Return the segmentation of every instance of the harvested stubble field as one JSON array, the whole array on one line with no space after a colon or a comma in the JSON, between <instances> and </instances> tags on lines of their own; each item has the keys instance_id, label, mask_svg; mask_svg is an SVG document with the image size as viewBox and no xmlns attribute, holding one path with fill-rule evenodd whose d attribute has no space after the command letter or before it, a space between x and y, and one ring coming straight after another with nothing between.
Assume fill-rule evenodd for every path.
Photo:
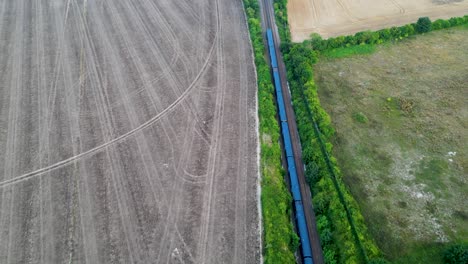
<instances>
[{"instance_id":1,"label":"harvested stubble field","mask_svg":"<svg viewBox=\"0 0 468 264\"><path fill-rule=\"evenodd\" d=\"M355 0L288 0L288 14L292 40L298 42L308 39L311 33L317 33L325 38L353 34L360 31L369 30L377 30L394 26L399 26L410 23L416 22L419 17L429 16L433 20L441 18L459 17L468 14L468 0Z\"/></svg>"},{"instance_id":2,"label":"harvested stubble field","mask_svg":"<svg viewBox=\"0 0 468 264\"><path fill-rule=\"evenodd\" d=\"M241 2L228 0L101 0L3 0L0 6L0 263L254 263L260 260L260 245L257 189L256 84L248 33Z\"/></svg>"},{"instance_id":3,"label":"harvested stubble field","mask_svg":"<svg viewBox=\"0 0 468 264\"><path fill-rule=\"evenodd\" d=\"M408 39L399 43L376 47L375 53L339 59L322 58L315 68L315 76L322 104L331 116L336 132L334 155L338 160L346 182L360 205L372 234L387 257L396 263L442 263L441 252L447 243L468 242L468 93L468 27L447 29Z\"/></svg>"}]
</instances>

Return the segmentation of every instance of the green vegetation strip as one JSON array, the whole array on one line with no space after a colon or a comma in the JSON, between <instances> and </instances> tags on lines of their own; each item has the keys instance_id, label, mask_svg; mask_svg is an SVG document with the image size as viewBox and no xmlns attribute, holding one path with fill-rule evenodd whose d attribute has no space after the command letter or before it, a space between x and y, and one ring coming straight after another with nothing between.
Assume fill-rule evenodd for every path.
<instances>
[{"instance_id":1,"label":"green vegetation strip","mask_svg":"<svg viewBox=\"0 0 468 264\"><path fill-rule=\"evenodd\" d=\"M376 45L372 44L366 44L362 45L359 45L348 47L332 49L321 52L321 56L325 57L326 58L343 58L356 55L362 55L369 54L373 53L376 49Z\"/></svg>"},{"instance_id":2,"label":"green vegetation strip","mask_svg":"<svg viewBox=\"0 0 468 264\"><path fill-rule=\"evenodd\" d=\"M296 114L296 119L303 149L303 158L306 168L306 178L312 189L313 201L317 218L317 227L319 231L324 252L325 263L369 263L369 260L376 261L380 255L380 251L369 234L363 217L358 205L345 186L335 158L332 155L332 145L330 141L334 134L334 130L331 125L330 117L321 107L313 77L312 66L317 60L317 54L303 45L297 44L285 49L285 56L293 101Z\"/></svg>"},{"instance_id":3,"label":"green vegetation strip","mask_svg":"<svg viewBox=\"0 0 468 264\"><path fill-rule=\"evenodd\" d=\"M291 45L289 30L287 24L287 0L275 0L275 12L282 41L282 48L288 71L288 76L297 123L303 149L303 158L306 168L306 177L312 189L313 201L317 218L317 224L324 253L324 259L326 263L360 263L379 262L384 260L379 259L380 251L368 233L366 225L358 205L344 184L335 158L331 156L332 148L330 140L334 133L328 114L321 107L313 77L313 65L317 60L317 53L306 45L299 44ZM361 53L367 51L357 50Z\"/></svg>"},{"instance_id":4,"label":"green vegetation strip","mask_svg":"<svg viewBox=\"0 0 468 264\"><path fill-rule=\"evenodd\" d=\"M392 41L398 41L416 34L423 34L431 31L464 25L468 24L468 14L463 17L454 17L446 20L440 19L433 22L427 17L418 18L418 22L398 27L393 27L375 31L367 31L359 32L354 35L342 36L326 39L322 39L320 35L314 33L309 40L304 41L304 44L309 46L313 49L328 57L343 57L343 50L351 54L344 54L345 55L353 55L353 51L358 54L368 53L374 44L380 44ZM369 47L358 48L359 45ZM333 51L333 49L338 49L337 51Z\"/></svg>"},{"instance_id":5,"label":"green vegetation strip","mask_svg":"<svg viewBox=\"0 0 468 264\"><path fill-rule=\"evenodd\" d=\"M258 0L244 0L244 7L246 11L251 39L254 52L257 75L259 108L258 112L260 125L259 130L261 146L261 157L262 191L261 197L264 232L264 263L273 264L295 263L294 253L297 249L299 243L299 239L293 229L291 218L291 209L292 201L291 196L284 182L284 171L281 165L281 150L279 144L280 130L276 118L276 109L273 95L274 89L271 81L271 77L269 67L265 59L265 47L263 41L262 30L260 20L260 12Z\"/></svg>"},{"instance_id":6,"label":"green vegetation strip","mask_svg":"<svg viewBox=\"0 0 468 264\"><path fill-rule=\"evenodd\" d=\"M427 18L420 18L417 23L371 32L372 31L359 32L352 36L342 36L325 40L316 34L302 44L291 44L289 29L287 23L287 0L275 0L275 13L278 27L282 41L282 49L288 70L288 78L291 90L303 151L303 157L306 168L306 177L312 189L313 201L317 217L317 227L319 231L326 263L386 263L384 259L378 257L382 254L369 234L365 222L358 205L347 189L343 182L341 173L333 156L331 140L335 132L331 125L330 118L321 106L313 78L313 64L317 62L318 51L327 58L338 58L361 54L368 54L374 52L375 45L391 41L397 41L415 34L421 34L434 30L468 24L468 16L443 20L439 19L433 23Z\"/></svg>"}]
</instances>

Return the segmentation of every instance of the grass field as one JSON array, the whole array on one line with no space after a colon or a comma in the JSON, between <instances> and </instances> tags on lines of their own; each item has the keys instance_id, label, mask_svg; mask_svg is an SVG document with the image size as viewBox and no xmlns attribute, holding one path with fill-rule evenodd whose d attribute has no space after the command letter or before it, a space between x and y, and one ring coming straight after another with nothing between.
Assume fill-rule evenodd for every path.
<instances>
[{"instance_id":1,"label":"grass field","mask_svg":"<svg viewBox=\"0 0 468 264\"><path fill-rule=\"evenodd\" d=\"M344 175L344 179L360 205L372 234L387 257L394 263L441 263L441 252L447 244L468 241L468 125L468 28L466 27L443 30L411 38L395 44L337 50L324 54L315 68L315 76L322 104L332 118L336 131L334 154L338 160Z\"/></svg>"}]
</instances>

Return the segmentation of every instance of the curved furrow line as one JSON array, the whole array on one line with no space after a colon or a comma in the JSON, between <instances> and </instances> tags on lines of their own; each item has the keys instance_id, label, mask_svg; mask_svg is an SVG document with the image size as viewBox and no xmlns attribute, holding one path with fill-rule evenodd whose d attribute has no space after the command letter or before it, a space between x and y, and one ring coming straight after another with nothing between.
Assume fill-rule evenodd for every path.
<instances>
[{"instance_id":1,"label":"curved furrow line","mask_svg":"<svg viewBox=\"0 0 468 264\"><path fill-rule=\"evenodd\" d=\"M149 17L141 18L145 21L153 22L154 26L162 27L163 31L165 31L166 36L170 39L170 41L178 52L176 53L180 53L181 48L179 42L176 38L175 33L171 27L168 22L154 2L145 0L145 1L150 8L157 16L159 18L158 21L154 22L153 21L153 16ZM206 132L201 124L203 123L197 111L194 103L192 98L188 98L187 103L190 111L197 121L197 125L206 135ZM151 32L144 22L140 21L140 26L146 30L145 38L150 35L150 42L155 45L149 45L153 48L159 46L156 42L152 36ZM171 87L175 87L178 88L183 86L179 79L174 76L174 74L170 74ZM186 55L181 57L185 65L193 65L193 63L186 58ZM166 66L167 64L163 56L155 55L158 57L162 57ZM189 67L194 69L197 67ZM172 126L169 127L173 130ZM186 66L185 68L186 72L187 70Z\"/></svg>"},{"instance_id":2,"label":"curved furrow line","mask_svg":"<svg viewBox=\"0 0 468 264\"><path fill-rule=\"evenodd\" d=\"M43 174L49 171L63 167L73 162L96 153L114 144L122 141L142 130L150 126L159 120L168 113L170 112L189 94L205 71L212 57L214 49L219 38L219 18L218 16L216 34L214 40L204 64L202 65L201 69L195 78L188 87L175 101L162 111L137 127L101 145L84 152L43 168L0 182L0 188L14 184Z\"/></svg>"},{"instance_id":3,"label":"curved furrow line","mask_svg":"<svg viewBox=\"0 0 468 264\"><path fill-rule=\"evenodd\" d=\"M145 32L144 36L147 41L151 43L148 45L152 51L154 57L159 58L163 58L161 59L164 69L169 67L167 62L159 49L155 48L159 46L151 33L151 31L146 24L145 24L140 16L141 15L138 11L134 10L135 6L130 4L128 10L137 12L132 17ZM184 86L180 81L174 74L175 73L170 73L168 77L172 90L176 93L175 89L177 89L179 93L182 92L180 88ZM201 119L194 106L193 100L189 97L186 102L194 118L198 120L198 124L197 125L202 123ZM175 39L171 30L165 30L167 35L173 38L172 43L180 49L178 42ZM184 60L185 56L182 56L185 65L191 65L194 64L185 59ZM148 89L152 97L158 98L158 96L151 94L152 90ZM187 67L183 67L186 71L186 76L190 76L187 71ZM163 17L162 19L163 23L160 24L165 24ZM200 129L204 129L201 126ZM157 9L154 10L157 12Z\"/></svg>"},{"instance_id":4,"label":"curved furrow line","mask_svg":"<svg viewBox=\"0 0 468 264\"><path fill-rule=\"evenodd\" d=\"M42 12L42 18L44 31L40 31L45 33L42 38L41 48L42 52L41 58L42 64L41 72L42 82L42 87L40 95L41 118L40 123L40 140L41 150L38 154L41 160L40 167L48 165L53 154L51 150L54 145L49 143L51 138L49 124L50 120L53 119L53 112L50 108L50 99L55 90L55 83L57 67L60 60L60 44L61 28L63 25L63 21L57 21L57 14L52 14L47 11L53 9L53 2L45 0L41 0L40 8ZM44 235L54 229L54 222L52 218L47 217L53 214L53 210L52 185L51 177L41 178L42 206L41 213L43 221L41 228ZM56 254L56 238L53 236L43 236L41 240L41 259L44 263L48 263L52 262ZM46 174L48 177L50 174Z\"/></svg>"},{"instance_id":5,"label":"curved furrow line","mask_svg":"<svg viewBox=\"0 0 468 264\"><path fill-rule=\"evenodd\" d=\"M111 44L107 35L106 30L102 29L101 22L97 27L100 32L99 35L104 36L104 46L107 47L104 52L107 56L117 68L116 74L111 67L111 74L117 81L116 85L117 93L122 95L124 102L125 113L128 115L128 119L132 127L136 127L135 123L138 119L137 115L132 107L128 98L125 94L124 87L121 85L125 83L122 78L123 74L123 70L118 66L124 63L116 60L116 57L112 55L117 53ZM157 189L157 193L164 194L161 184L159 184L158 188L155 188L150 178L150 167L147 163L144 157L149 157L154 158L149 153L148 147L149 143L144 135L138 133L136 140L139 156L143 163L145 177L149 184L151 194L155 203L156 201L168 199L163 195L159 198L155 191ZM153 234L148 234L147 232L141 233L139 228L139 237L145 238L146 237L150 237L146 240L152 241ZM144 212L145 208L136 208L141 206L137 203L133 208L138 211ZM140 223L145 220L140 218L140 214L136 213ZM146 255L145 259L153 259ZM123 26L120 22L119 27ZM145 246L151 246L146 243ZM148 250L144 250L143 252L148 252ZM150 164L154 164L153 160ZM140 246L136 248L140 248Z\"/></svg>"},{"instance_id":6,"label":"curved furrow line","mask_svg":"<svg viewBox=\"0 0 468 264\"><path fill-rule=\"evenodd\" d=\"M108 3L109 8L112 14L116 18L116 23L121 30L122 34L122 40L126 50L127 50L130 55L130 60L135 67L137 74L139 78L143 84L142 86L147 93L149 93L150 99L152 104L156 111L160 110L156 105L162 105L161 101L156 97L155 99L151 92L151 84L147 80L146 75L150 74L145 70L145 66L140 55L134 45L131 45L131 40L137 37L130 34L138 30L131 27L132 24L136 19L141 29L144 26L141 26L142 22L138 20L139 16L131 11L133 11L133 7L128 5L124 8L119 9L129 11L133 13L131 15L127 15L131 17L130 18L125 15L120 15L117 9L110 3ZM162 57L162 53L154 54L152 55L156 58ZM166 63L164 66L158 61L161 69L169 67ZM145 40L147 39L146 35L151 34L151 32L147 31L145 33ZM158 100L158 104L154 104L154 100ZM177 94L174 90L174 95L178 95ZM147 47L152 45L144 45ZM167 62L164 60L160 60L162 61Z\"/></svg>"},{"instance_id":7,"label":"curved furrow line","mask_svg":"<svg viewBox=\"0 0 468 264\"><path fill-rule=\"evenodd\" d=\"M162 184L159 180L158 187L155 188L153 182L150 177L151 174L156 173L153 167L149 165L145 162L144 166L146 178L150 185L152 194L155 201L162 200L158 199L155 190L159 193L163 194L161 199L166 202L168 199L164 194ZM147 139L145 135L138 135L140 136L136 139L141 159L144 159L145 156L151 158L151 164L155 164L153 157L150 153L148 147L150 144ZM126 107L131 105L131 104L128 96L122 96L125 103L124 105L126 110L130 117L129 119L132 127L138 126L133 120L138 120L138 116L135 112L133 107ZM119 85L124 83L120 77L123 73L123 70L119 66L121 63L114 61L112 64L117 66L117 72L114 76L119 80L117 86L120 94L125 95L124 88ZM154 102L152 97L150 97L153 106L156 110L156 103ZM128 48L127 40L124 41ZM129 59L133 60L136 55L132 58ZM109 43L107 46L112 47ZM101 34L105 34L104 30ZM147 90L147 87L142 88ZM116 59L112 56L108 56L110 57ZM144 155L142 152L143 149Z\"/></svg>"},{"instance_id":8,"label":"curved furrow line","mask_svg":"<svg viewBox=\"0 0 468 264\"><path fill-rule=\"evenodd\" d=\"M219 143L221 137L220 132L223 122L223 104L226 86L225 79L225 67L223 45L223 28L220 22L222 14L219 5L219 0L216 0L216 9L218 14L219 32L220 39L217 45L217 52L218 60L217 65L218 69L217 74L218 87L219 91L216 96L215 113L214 119L215 119L214 129L212 135L214 139L213 143L210 147L210 153L209 157L207 178L208 184L207 196L204 199L204 206L203 204L204 215L201 226L199 244L202 246L198 249L198 253L197 255L199 263L206 263L206 256L208 237L211 230L210 220L211 216L211 209L213 201L212 196L214 191L215 173Z\"/></svg>"},{"instance_id":9,"label":"curved furrow line","mask_svg":"<svg viewBox=\"0 0 468 264\"><path fill-rule=\"evenodd\" d=\"M82 8L74 0L67 8L66 16L65 20L70 20L70 28L64 33L65 43L62 57L64 88L67 92L65 94L65 106L63 110L69 130L71 146L69 148L73 155L80 153L81 149L81 134L79 113L81 112L81 102L80 97L84 82L85 75L84 61L85 43L79 26L87 23L86 10L88 8L85 0ZM77 242L83 239L85 233L83 229L81 212L82 208L80 193L80 180L88 178L87 171L81 169L77 163L73 163L74 167L69 176L70 178L69 199L67 207L69 211L67 223L68 229L66 233L67 244L66 251L69 263L80 260L83 254L85 260L89 258L86 249L83 244ZM75 88L75 81L77 79L78 89ZM80 16L81 8L84 16ZM93 252L95 256L98 252ZM73 51L79 51L78 53Z\"/></svg>"},{"instance_id":10,"label":"curved furrow line","mask_svg":"<svg viewBox=\"0 0 468 264\"><path fill-rule=\"evenodd\" d=\"M170 198L167 217L164 222L167 223L164 227L163 235L161 237L162 242L158 250L157 259L157 263L165 263L161 259L164 244L167 240L167 237L170 232L168 232L168 229L172 229L174 225L174 216L178 211L180 204L180 202L176 199L180 196L173 190L178 190L175 188L179 183L179 177L175 177L172 185L170 190L172 194ZM186 164L187 160L188 160L193 140L193 132L194 126L192 125L194 121L189 119L189 126L187 126L187 131L185 131L182 149L187 151L183 151L175 170L176 176Z\"/></svg>"},{"instance_id":11,"label":"curved furrow line","mask_svg":"<svg viewBox=\"0 0 468 264\"><path fill-rule=\"evenodd\" d=\"M104 86L105 74L97 61L98 57L96 45L93 40L93 36L87 23L86 5L87 1L85 1L83 12L78 8L79 16L81 19L79 24L81 28L84 49L89 52L83 61L92 72L90 75L91 96L94 100L98 115L97 115L104 140L108 142L114 137L114 131L112 125L113 118L108 110L109 101L106 92L103 88ZM135 246L135 239L128 228L131 226L127 217L129 213L124 201L129 199L124 190L122 177L123 179L122 165L119 158L120 154L113 144L105 153L106 159L110 164L110 178L113 186L114 196L117 203L119 219L128 253L128 257L133 263L133 254Z\"/></svg>"}]
</instances>

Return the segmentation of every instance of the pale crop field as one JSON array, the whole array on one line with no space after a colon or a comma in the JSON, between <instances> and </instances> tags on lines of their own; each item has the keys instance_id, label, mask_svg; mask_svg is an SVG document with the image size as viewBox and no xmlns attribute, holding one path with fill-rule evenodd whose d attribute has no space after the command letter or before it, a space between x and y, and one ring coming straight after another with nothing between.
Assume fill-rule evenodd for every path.
<instances>
[{"instance_id":1,"label":"pale crop field","mask_svg":"<svg viewBox=\"0 0 468 264\"><path fill-rule=\"evenodd\" d=\"M325 38L343 35L347 35L366 30L374 30L416 22L419 17L427 16L434 20L441 18L447 18L466 15L468 14L468 0L288 0L288 12L290 28L292 35L292 40L298 42L305 40L313 33L317 33Z\"/></svg>"}]
</instances>

